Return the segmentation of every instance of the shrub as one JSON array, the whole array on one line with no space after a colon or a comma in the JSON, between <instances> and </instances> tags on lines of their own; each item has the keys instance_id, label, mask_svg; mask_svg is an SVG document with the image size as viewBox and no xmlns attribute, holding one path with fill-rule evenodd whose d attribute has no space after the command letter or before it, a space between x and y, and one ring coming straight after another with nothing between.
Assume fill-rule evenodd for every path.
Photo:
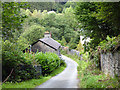
<instances>
[{"instance_id":1,"label":"shrub","mask_svg":"<svg viewBox=\"0 0 120 90\"><path fill-rule=\"evenodd\" d=\"M114 37L110 38L111 37L107 36L106 40L101 41L99 45L100 48L103 52L110 51L114 52L115 51L118 49L119 49L120 45L120 35L116 36L118 37Z\"/></svg>"},{"instance_id":2,"label":"shrub","mask_svg":"<svg viewBox=\"0 0 120 90\"><path fill-rule=\"evenodd\" d=\"M38 61L42 68L42 73L43 75L48 74L49 74L61 64L59 63L63 63L58 61L60 61L60 59L56 54L52 53L46 53L48 52L44 53L40 52L38 53L36 53L35 56L36 60Z\"/></svg>"},{"instance_id":3,"label":"shrub","mask_svg":"<svg viewBox=\"0 0 120 90\"><path fill-rule=\"evenodd\" d=\"M3 40L2 44L3 42L2 53L2 78L4 81L13 69L13 71L11 75L8 79L7 81L11 81L16 82L16 81L18 82L34 78L39 78L39 75L37 75L38 73L34 67L34 65L41 65L42 70L42 74L44 75L48 75L49 74L54 70L60 65L64 65L64 62L61 60L60 59L55 53L44 53L40 52L34 53L24 53L18 49L15 43L11 43L11 42L7 40L4 42Z\"/></svg>"},{"instance_id":4,"label":"shrub","mask_svg":"<svg viewBox=\"0 0 120 90\"><path fill-rule=\"evenodd\" d=\"M3 43L2 52L2 79L5 80L10 73L13 68L13 71L10 77L9 77L8 81L14 81L12 82L26 80L33 78L34 78L35 70L31 64L32 64L32 61L29 59L24 57L24 56L23 52L18 49L15 43L11 43L11 42L7 40L4 42L3 40L2 45ZM29 60L26 60L27 59ZM23 68L24 67L26 68Z\"/></svg>"}]
</instances>

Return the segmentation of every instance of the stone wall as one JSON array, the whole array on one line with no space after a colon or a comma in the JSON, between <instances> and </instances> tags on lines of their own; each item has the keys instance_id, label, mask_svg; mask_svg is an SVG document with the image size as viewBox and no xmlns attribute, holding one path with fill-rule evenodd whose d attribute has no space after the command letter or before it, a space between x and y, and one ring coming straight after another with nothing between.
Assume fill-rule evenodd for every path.
<instances>
[{"instance_id":1,"label":"stone wall","mask_svg":"<svg viewBox=\"0 0 120 90\"><path fill-rule=\"evenodd\" d=\"M101 68L103 72L107 75L108 74L113 77L116 76L120 77L120 52L116 52L114 53L108 52L110 53L103 53L99 56L101 56L100 61L101 59ZM82 61L82 55L80 55L80 52L74 49L70 50L68 49L70 48L62 47L62 50L66 51L68 55L69 54L76 55L81 58Z\"/></svg>"},{"instance_id":2,"label":"stone wall","mask_svg":"<svg viewBox=\"0 0 120 90\"><path fill-rule=\"evenodd\" d=\"M102 53L101 56L101 67L102 71L106 74L108 74L113 77L116 76L120 76L120 53L117 52L113 53L109 53L111 52L107 53Z\"/></svg>"},{"instance_id":3,"label":"stone wall","mask_svg":"<svg viewBox=\"0 0 120 90\"><path fill-rule=\"evenodd\" d=\"M63 46L60 48L68 53L66 54L76 55L81 58L82 61L82 55L80 55L80 52L74 49L69 50L69 48Z\"/></svg>"},{"instance_id":4,"label":"stone wall","mask_svg":"<svg viewBox=\"0 0 120 90\"><path fill-rule=\"evenodd\" d=\"M57 51L43 43L38 41L37 43L33 45L31 49L33 53L34 52L37 52L37 49L40 53L41 51L44 52L55 52L57 55Z\"/></svg>"},{"instance_id":5,"label":"stone wall","mask_svg":"<svg viewBox=\"0 0 120 90\"><path fill-rule=\"evenodd\" d=\"M34 65L34 67L36 71L35 75L36 73L36 78L39 78L40 75L42 75L42 70L41 65Z\"/></svg>"}]
</instances>

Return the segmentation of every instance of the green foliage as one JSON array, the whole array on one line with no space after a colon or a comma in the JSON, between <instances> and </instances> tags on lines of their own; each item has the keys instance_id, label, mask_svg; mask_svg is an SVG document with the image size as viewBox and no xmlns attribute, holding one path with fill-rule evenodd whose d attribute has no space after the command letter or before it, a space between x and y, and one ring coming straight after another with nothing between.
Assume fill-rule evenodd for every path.
<instances>
[{"instance_id":1,"label":"green foliage","mask_svg":"<svg viewBox=\"0 0 120 90\"><path fill-rule=\"evenodd\" d=\"M96 7L97 5L98 7L97 11L100 13L95 13L95 14L98 20L99 19L103 19L103 22L111 23L110 24L116 33L116 35L119 31L120 27L120 16L117 14L120 13L120 2L106 2L108 3L103 2L105 3L101 2L100 3L96 3Z\"/></svg>"},{"instance_id":2,"label":"green foliage","mask_svg":"<svg viewBox=\"0 0 120 90\"><path fill-rule=\"evenodd\" d=\"M77 46L76 42L75 44L75 39L71 38L70 42L68 44L70 50L73 49L75 49Z\"/></svg>"},{"instance_id":3,"label":"green foliage","mask_svg":"<svg viewBox=\"0 0 120 90\"><path fill-rule=\"evenodd\" d=\"M115 18L119 18L119 15L117 14L120 10L119 10L115 8L119 8L119 3L114 3L104 2L100 3L90 2L80 2L78 3L77 4L75 9L75 13L77 20L78 18L79 26L82 36L83 34L86 37L90 37L92 39L90 43L89 48L91 48L95 49L95 48L100 42L101 41L106 39L107 35L112 36L117 36L120 32L119 27L113 24L117 23L117 25L120 24L120 22L117 21L120 21L120 20ZM88 46L87 44L86 46Z\"/></svg>"},{"instance_id":4,"label":"green foliage","mask_svg":"<svg viewBox=\"0 0 120 90\"><path fill-rule=\"evenodd\" d=\"M116 78L112 78L108 76L107 76L101 72L97 69L96 69L94 64L92 62L88 61L89 62L81 61L79 63L78 69L80 82L79 85L80 88L118 88L119 87L119 83L117 79Z\"/></svg>"},{"instance_id":5,"label":"green foliage","mask_svg":"<svg viewBox=\"0 0 120 90\"><path fill-rule=\"evenodd\" d=\"M25 54L24 52L24 58L27 60L25 61L31 65L39 65L39 64L36 59L35 56L35 54L34 53L30 53L26 52Z\"/></svg>"},{"instance_id":6,"label":"green foliage","mask_svg":"<svg viewBox=\"0 0 120 90\"><path fill-rule=\"evenodd\" d=\"M41 23L42 25L51 27L54 26L55 26L55 21L56 13L48 13L50 14L46 14L44 17L44 18Z\"/></svg>"},{"instance_id":7,"label":"green foliage","mask_svg":"<svg viewBox=\"0 0 120 90\"><path fill-rule=\"evenodd\" d=\"M3 45L2 50L2 54L3 64L5 59L6 62L7 60L11 62L12 62L12 59L14 64L14 65L10 65L13 67L14 66L16 62L19 62L19 64L22 58L23 60L22 56L22 52L18 50L15 44L10 42L11 41L6 40L5 43L3 40L2 43ZM19 61L17 60L20 59ZM11 64L13 63L8 63Z\"/></svg>"},{"instance_id":8,"label":"green foliage","mask_svg":"<svg viewBox=\"0 0 120 90\"><path fill-rule=\"evenodd\" d=\"M72 36L73 40L74 38L74 43L79 43L78 42L78 38L79 36L77 30L76 32L77 28L77 20L75 18L74 12L72 7L68 7L70 8L66 8L63 13L49 12L45 11L45 9L42 13L39 9L39 12L38 10L34 10L33 13L28 10L29 9L25 10L21 10L23 13L29 16L25 21L23 28L24 34L24 32L28 33L29 36L31 34L29 33L33 34L27 30L30 30L33 25L38 25L45 28L43 29L46 31L47 31L51 32L52 36L53 39L58 40L62 40L62 36L64 36L64 39L65 37L67 43L70 42ZM72 46L74 46L74 45L76 46L75 44L73 45ZM38 35L34 36L37 37L37 36ZM33 40L32 38L31 41Z\"/></svg>"},{"instance_id":9,"label":"green foliage","mask_svg":"<svg viewBox=\"0 0 120 90\"><path fill-rule=\"evenodd\" d=\"M67 1L65 5L65 8L67 8L71 6L74 8L76 6L76 2L73 2Z\"/></svg>"},{"instance_id":10,"label":"green foliage","mask_svg":"<svg viewBox=\"0 0 120 90\"><path fill-rule=\"evenodd\" d=\"M3 81L8 76L12 69L14 69L13 73L12 74L9 78L8 81L19 82L30 79L34 78L38 78L40 77L36 77L36 73L37 73L34 67L34 65L41 65L42 69L42 73L43 75L47 75L49 74L59 66L63 65L64 66L65 64L56 54L52 53L45 53L45 54L41 52L35 54L33 53L24 53L17 49L16 45L15 44L10 42L11 41L6 40L5 43L3 40L3 45L4 45L2 49L3 49L2 52L2 56L3 64L2 62L3 71L2 69L3 73L2 72L3 76Z\"/></svg>"},{"instance_id":11,"label":"green foliage","mask_svg":"<svg viewBox=\"0 0 120 90\"><path fill-rule=\"evenodd\" d=\"M27 7L26 3L9 2L3 2L2 5L3 9L2 10L2 28L3 30L2 35L3 39L2 44L2 68L3 66L2 73L3 74L2 77L4 81L5 79L8 75L9 75L12 70L14 71L12 73L8 80L9 81L20 81L29 79L34 77L34 71L35 71L33 67L29 64L31 63L27 63L24 57L22 50L26 48L27 46L28 48L28 41L24 38L21 36L19 35L23 32L21 28L22 28L22 24L25 17L26 19L26 15L21 13L20 10L20 9L24 7L24 8ZM26 69L31 69L31 71L27 70L25 70L23 69L21 73L20 69L21 71L21 66L25 66L29 68Z\"/></svg>"},{"instance_id":12,"label":"green foliage","mask_svg":"<svg viewBox=\"0 0 120 90\"><path fill-rule=\"evenodd\" d=\"M86 37L90 37L92 40L93 38L93 40L92 44L95 43L95 45L99 43L99 40L96 39L99 38L100 40L101 36L98 35L102 35L97 33L101 33L96 31L100 31L103 29L100 30L99 25L100 24L96 22L98 22L97 19L92 16L91 17L92 12L95 12L96 8L94 4L93 3L85 2L87 3L81 2L79 3L77 3L77 5L75 9L76 19L77 17L79 24L80 22L79 27L82 35L84 35ZM96 38L94 41L94 36ZM90 47L96 47L92 45L92 46Z\"/></svg>"},{"instance_id":13,"label":"green foliage","mask_svg":"<svg viewBox=\"0 0 120 90\"><path fill-rule=\"evenodd\" d=\"M67 8L63 11L64 15L64 17L66 20L65 21L69 26L71 28L75 30L78 26L77 27L78 22L75 18L75 14L73 13L75 13L73 7L69 6L71 7Z\"/></svg>"},{"instance_id":14,"label":"green foliage","mask_svg":"<svg viewBox=\"0 0 120 90\"><path fill-rule=\"evenodd\" d=\"M22 28L22 24L25 17L26 19L26 16L25 15L21 15L20 12L20 8L24 7L28 7L24 4L26 3L20 2L22 3L9 2L6 2L2 3L2 9L3 7L2 12L2 31L3 29L2 35L4 36L2 36L4 40L8 40L8 39L12 41L13 37L14 37L13 33L16 31L18 31L20 33L23 31L19 30Z\"/></svg>"},{"instance_id":15,"label":"green foliage","mask_svg":"<svg viewBox=\"0 0 120 90\"><path fill-rule=\"evenodd\" d=\"M118 48L119 50L120 44L120 35L116 36L118 37L114 37L110 38L108 35L106 39L108 40L104 40L100 42L99 46L101 50L105 52L108 51L112 51L113 52L117 50Z\"/></svg>"},{"instance_id":16,"label":"green foliage","mask_svg":"<svg viewBox=\"0 0 120 90\"><path fill-rule=\"evenodd\" d=\"M46 27L46 31L47 29L50 33L51 31L51 37L56 40L60 41L58 35L59 37L59 33L57 33L61 31L60 30L59 28L51 27Z\"/></svg>"},{"instance_id":17,"label":"green foliage","mask_svg":"<svg viewBox=\"0 0 120 90\"><path fill-rule=\"evenodd\" d=\"M100 69L101 69L100 60L100 52L98 50L94 50L92 51L91 51L89 56L90 60L94 62L95 66Z\"/></svg>"},{"instance_id":18,"label":"green foliage","mask_svg":"<svg viewBox=\"0 0 120 90\"><path fill-rule=\"evenodd\" d=\"M24 52L21 52L31 44L35 42L39 39L43 37L43 35L44 31L48 30L53 33L52 35L54 39L59 40L61 40L64 35L68 43L71 37L71 36L75 36L72 34L76 34L74 30L75 30L76 27L74 21L74 17L73 19L71 15L71 18L73 22L68 23L69 20L70 20L69 17L71 13L70 11L71 10L65 11L70 13L66 13L65 18L64 19L64 13L61 14L51 13L48 14L46 10L45 9L42 13L41 10L34 9L31 13L29 9L21 9L27 7L26 3L6 2L5 2L1 4L3 8L2 11L2 25L3 33L2 31L3 38L2 45L3 43L2 50L2 55L3 63L2 61L3 71L2 69L3 75L3 81L9 75L11 70L14 69L12 74L8 80L8 81L12 81L15 82L15 81L19 82L25 80L26 80L37 77L35 75L36 72L33 66L36 65L42 64L43 74L48 74L54 70L60 65L64 65L64 62L58 58L58 56L51 54L42 54L45 58L41 59L37 58L37 54L22 53ZM67 16L68 19L65 23L65 19ZM41 60L45 60L45 62L41 62ZM61 10L58 10L58 12L62 12ZM36 4L39 8L38 4L37 3ZM70 33L68 33L69 31L70 29ZM23 67L27 67L26 69ZM72 28L72 29L69 28L73 27ZM62 21L61 19L62 17Z\"/></svg>"},{"instance_id":19,"label":"green foliage","mask_svg":"<svg viewBox=\"0 0 120 90\"><path fill-rule=\"evenodd\" d=\"M37 25L33 25L31 26L28 28L26 28L28 29L24 31L21 35L22 37L26 38L29 42L31 44L35 42L41 38L43 37L44 33L44 27Z\"/></svg>"},{"instance_id":20,"label":"green foliage","mask_svg":"<svg viewBox=\"0 0 120 90\"><path fill-rule=\"evenodd\" d=\"M60 50L61 52L61 54L66 55L67 54L67 50Z\"/></svg>"},{"instance_id":21,"label":"green foliage","mask_svg":"<svg viewBox=\"0 0 120 90\"><path fill-rule=\"evenodd\" d=\"M45 82L51 78L51 76L46 77L42 77L42 76L38 79L31 79L26 81L18 82L12 83L14 82L9 82L3 83L2 87L3 89L12 88L34 88L41 84Z\"/></svg>"},{"instance_id":22,"label":"green foliage","mask_svg":"<svg viewBox=\"0 0 120 90\"><path fill-rule=\"evenodd\" d=\"M82 59L84 60L79 60L79 58L75 56L71 55L66 55L76 61L78 64L77 71L78 69L78 77L80 81L79 84L79 88L118 88L120 87L119 82L117 78L112 78L109 76L104 74L98 69L96 67L95 63L93 61L89 61L89 58L88 57L84 58ZM85 54L84 54L84 56L89 56Z\"/></svg>"},{"instance_id":23,"label":"green foliage","mask_svg":"<svg viewBox=\"0 0 120 90\"><path fill-rule=\"evenodd\" d=\"M3 43L2 52L2 69L3 67L2 72L2 77L4 81L5 79L10 73L13 68L13 72L12 74L8 80L9 81L17 81L26 80L34 77L34 73L35 71L33 67L31 66L31 62L28 63L24 57L22 50L21 52L20 49L17 48L16 44L9 42L11 41L6 40L5 43L3 40L2 45ZM25 66L28 68L26 69L22 69L21 71L21 66Z\"/></svg>"},{"instance_id":24,"label":"green foliage","mask_svg":"<svg viewBox=\"0 0 120 90\"><path fill-rule=\"evenodd\" d=\"M52 11L62 12L62 11L64 7L64 3L58 2L29 2L27 3L31 6L29 7L30 11L34 12L32 11L36 9L38 10L45 11L43 10Z\"/></svg>"},{"instance_id":25,"label":"green foliage","mask_svg":"<svg viewBox=\"0 0 120 90\"><path fill-rule=\"evenodd\" d=\"M17 83L19 82L13 83L9 82L3 83L2 88L34 88L38 86L39 85L40 85L48 80L52 77L62 72L65 68L65 66L61 66L59 67L53 71L50 75L46 77L40 76L40 78L38 79L33 79L21 82Z\"/></svg>"},{"instance_id":26,"label":"green foliage","mask_svg":"<svg viewBox=\"0 0 120 90\"><path fill-rule=\"evenodd\" d=\"M56 54L52 53L45 53L45 54L41 52L35 54L35 58L41 66L42 68L42 74L45 75L49 74L59 66L61 62L60 63L60 59Z\"/></svg>"},{"instance_id":27,"label":"green foliage","mask_svg":"<svg viewBox=\"0 0 120 90\"><path fill-rule=\"evenodd\" d=\"M66 46L67 44L66 40L65 39L63 35L62 37L61 44L62 46Z\"/></svg>"},{"instance_id":28,"label":"green foliage","mask_svg":"<svg viewBox=\"0 0 120 90\"><path fill-rule=\"evenodd\" d=\"M79 63L80 59L75 53L74 55L68 54L63 54L66 56L71 58L78 63Z\"/></svg>"},{"instance_id":29,"label":"green foliage","mask_svg":"<svg viewBox=\"0 0 120 90\"><path fill-rule=\"evenodd\" d=\"M29 44L27 43L29 43L27 39L21 36L20 36L16 42L17 45L17 49L22 51L23 50L29 46Z\"/></svg>"},{"instance_id":30,"label":"green foliage","mask_svg":"<svg viewBox=\"0 0 120 90\"><path fill-rule=\"evenodd\" d=\"M113 51L119 50L120 43L119 41L119 36L118 36L120 32L119 23L120 25L119 15L117 14L120 10L119 10L115 8L119 8L119 3L102 2L96 3L98 2L89 2L83 3L85 2L78 2L77 5L75 9L75 13L76 17L77 18L79 23L80 33L86 37L90 37L91 41L89 43L85 43L84 46L84 52L89 51L90 56L88 57L94 62L95 66L100 68L100 54L101 50L103 52L110 51L115 52ZM116 37L117 35L118 37Z\"/></svg>"},{"instance_id":31,"label":"green foliage","mask_svg":"<svg viewBox=\"0 0 120 90\"><path fill-rule=\"evenodd\" d=\"M82 51L83 50L83 46L80 40L79 43L80 44L78 44L76 49L79 51Z\"/></svg>"}]
</instances>

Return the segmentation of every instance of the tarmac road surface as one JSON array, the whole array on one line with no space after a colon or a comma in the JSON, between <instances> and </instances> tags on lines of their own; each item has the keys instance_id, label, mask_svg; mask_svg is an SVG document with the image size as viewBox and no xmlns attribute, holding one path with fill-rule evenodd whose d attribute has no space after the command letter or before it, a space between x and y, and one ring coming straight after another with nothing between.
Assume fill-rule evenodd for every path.
<instances>
[{"instance_id":1,"label":"tarmac road surface","mask_svg":"<svg viewBox=\"0 0 120 90\"><path fill-rule=\"evenodd\" d=\"M77 72L77 66L78 64L76 62L69 58L63 55L62 54L62 59L64 59L67 65L67 66L64 71L57 75L53 77L44 83L39 86L35 87L38 88L78 88L77 83L78 85Z\"/></svg>"}]
</instances>

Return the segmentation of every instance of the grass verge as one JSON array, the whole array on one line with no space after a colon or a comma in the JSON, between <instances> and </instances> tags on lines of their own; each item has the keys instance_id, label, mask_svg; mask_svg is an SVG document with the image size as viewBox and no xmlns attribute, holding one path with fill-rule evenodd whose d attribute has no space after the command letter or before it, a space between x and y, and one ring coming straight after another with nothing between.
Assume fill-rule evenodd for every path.
<instances>
[{"instance_id":1,"label":"grass verge","mask_svg":"<svg viewBox=\"0 0 120 90\"><path fill-rule=\"evenodd\" d=\"M80 60L79 60L78 56L75 55L65 54L64 55L72 59L78 63L79 63Z\"/></svg>"},{"instance_id":2,"label":"grass verge","mask_svg":"<svg viewBox=\"0 0 120 90\"><path fill-rule=\"evenodd\" d=\"M103 72L96 68L94 64L92 63L94 62L86 61L88 62L82 61L81 62L80 60L78 69L80 82L79 85L80 88L120 88L120 86L119 82L117 78L113 78L108 75L105 75Z\"/></svg>"},{"instance_id":3,"label":"grass verge","mask_svg":"<svg viewBox=\"0 0 120 90\"><path fill-rule=\"evenodd\" d=\"M95 64L91 61L86 58L89 58L85 55L83 55L83 60L79 60L81 59L79 58L75 55L71 55L65 54L64 55L69 57L78 63L78 69L77 67L78 71L78 77L80 81L79 84L79 88L120 88L120 84L118 78L115 77L115 78L110 77L109 75L105 75L103 72L96 68Z\"/></svg>"},{"instance_id":4,"label":"grass verge","mask_svg":"<svg viewBox=\"0 0 120 90\"><path fill-rule=\"evenodd\" d=\"M0 90L2 89L2 86L0 81Z\"/></svg>"},{"instance_id":5,"label":"grass verge","mask_svg":"<svg viewBox=\"0 0 120 90\"><path fill-rule=\"evenodd\" d=\"M65 69L66 65L65 66L61 66L54 70L50 75L45 77L41 76L40 79L30 79L32 80L24 81L19 83L15 82L17 83L13 83L7 82L2 85L2 88L35 88L35 87L40 85L48 80L52 77L60 73Z\"/></svg>"}]
</instances>

